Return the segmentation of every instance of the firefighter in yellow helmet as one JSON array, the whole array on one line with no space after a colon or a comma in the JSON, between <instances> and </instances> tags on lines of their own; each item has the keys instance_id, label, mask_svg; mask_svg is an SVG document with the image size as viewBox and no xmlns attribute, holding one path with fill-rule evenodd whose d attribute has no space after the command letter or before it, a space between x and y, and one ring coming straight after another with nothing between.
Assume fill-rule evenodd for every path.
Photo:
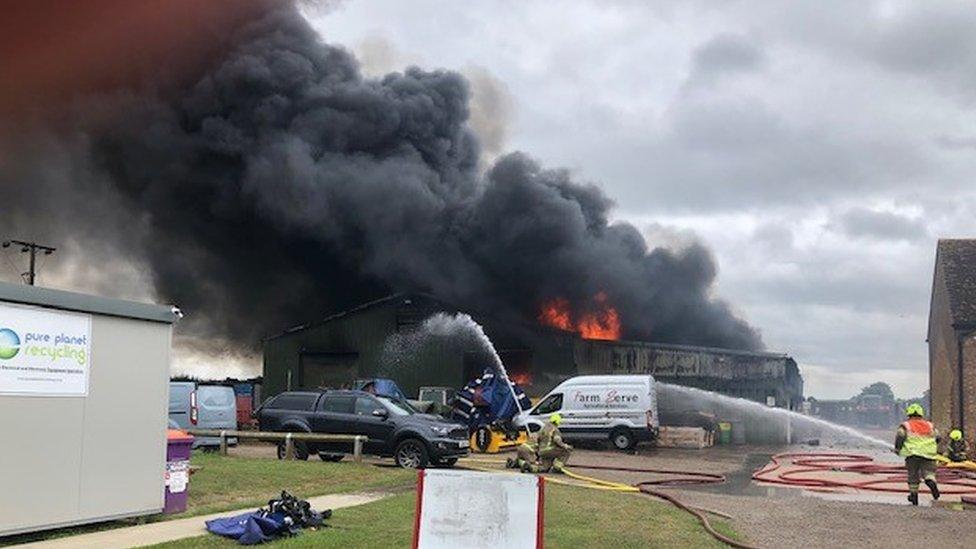
<instances>
[{"instance_id":1,"label":"firefighter in yellow helmet","mask_svg":"<svg viewBox=\"0 0 976 549\"><path fill-rule=\"evenodd\" d=\"M560 472L567 463L573 447L563 441L559 429L562 419L560 413L555 413L550 416L549 421L541 430L538 437L538 454L540 462L540 468L544 471L554 470Z\"/></svg>"},{"instance_id":2,"label":"firefighter in yellow helmet","mask_svg":"<svg viewBox=\"0 0 976 549\"><path fill-rule=\"evenodd\" d=\"M961 431L957 429L953 429L949 434L949 438L950 440L947 447L947 456L950 461L955 462L962 462L968 460L969 448L968 442L964 439Z\"/></svg>"},{"instance_id":3,"label":"firefighter in yellow helmet","mask_svg":"<svg viewBox=\"0 0 976 549\"><path fill-rule=\"evenodd\" d=\"M912 505L918 505L918 492L920 481L923 479L934 499L939 499L940 495L936 480L936 460L939 436L937 431L932 423L924 419L924 410L920 404L912 403L906 409L907 420L898 427L895 442L895 450L905 461L907 471L909 491L908 499Z\"/></svg>"}]
</instances>

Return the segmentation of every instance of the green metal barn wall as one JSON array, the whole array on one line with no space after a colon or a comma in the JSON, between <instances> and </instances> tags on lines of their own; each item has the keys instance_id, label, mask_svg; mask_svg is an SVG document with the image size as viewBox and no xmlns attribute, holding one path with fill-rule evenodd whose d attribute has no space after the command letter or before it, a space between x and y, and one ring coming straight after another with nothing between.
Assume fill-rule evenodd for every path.
<instances>
[{"instance_id":1,"label":"green metal barn wall","mask_svg":"<svg viewBox=\"0 0 976 549\"><path fill-rule=\"evenodd\" d=\"M395 355L384 357L383 349L389 338L398 332L397 314L403 305L401 299L350 312L322 323L295 330L266 340L264 351L264 397L268 398L290 388L294 389L316 387L314 380L308 379L308 357L316 355L354 355L355 372L346 379L334 379L324 385L337 386L356 377L388 377L394 379L408 395L416 395L419 387L429 385L461 386L468 381L465 375L465 355L483 354L478 346L459 344L451 338L430 338L418 351L398 362ZM557 334L522 337L508 333L512 330L486 322L485 327L503 357L510 352L530 353L532 362L533 378L526 388L530 390L539 387L541 392L574 374L572 339ZM455 313L456 309L425 298L411 298L415 310L419 310L424 318L438 312ZM486 366L486 359L475 359L475 365ZM303 372L303 355L307 365Z\"/></svg>"},{"instance_id":2,"label":"green metal barn wall","mask_svg":"<svg viewBox=\"0 0 976 549\"><path fill-rule=\"evenodd\" d=\"M802 378L793 359L785 355L634 342L613 342L584 340L573 334L480 317L485 329L504 358L518 355L529 360L529 382L522 384L531 396L540 396L564 379L579 374L651 374L660 380L716 391L765 403L768 396L774 396L778 407L797 408L802 400ZM325 353L335 356L346 356L353 369L347 372L336 366L336 376L325 385L337 386L359 377L388 377L394 379L408 395L416 395L420 386L429 385L463 386L472 372L471 353L479 351L476 345L458 343L452 339L434 340L415 356L383 361L383 348L389 338L397 333L399 316L401 331L408 332L412 327L403 325L402 318L406 313L419 320L440 311L454 313L456 308L428 296L393 296L267 340L264 353L264 377L265 399L288 388L289 371L292 389L317 387L302 371L302 357ZM514 375L517 365L509 363L509 368ZM483 363L475 359L474 366Z\"/></svg>"}]
</instances>

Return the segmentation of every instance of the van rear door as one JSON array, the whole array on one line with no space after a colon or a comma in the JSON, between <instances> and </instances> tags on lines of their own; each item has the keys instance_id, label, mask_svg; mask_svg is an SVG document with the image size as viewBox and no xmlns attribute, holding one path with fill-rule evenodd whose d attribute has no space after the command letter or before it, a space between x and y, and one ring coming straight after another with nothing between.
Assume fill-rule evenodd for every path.
<instances>
[{"instance_id":1,"label":"van rear door","mask_svg":"<svg viewBox=\"0 0 976 549\"><path fill-rule=\"evenodd\" d=\"M191 382L171 382L169 385L169 419L178 426L178 428L185 429L194 427L191 423L191 395L195 387L195 383Z\"/></svg>"},{"instance_id":2,"label":"van rear door","mask_svg":"<svg viewBox=\"0 0 976 549\"><path fill-rule=\"evenodd\" d=\"M198 423L196 428L207 429L237 430L236 398L232 387L222 386L200 385L197 388ZM219 439L212 440L208 438L200 443L204 445L219 444ZM236 439L232 438L227 441L231 444L236 444Z\"/></svg>"}]
</instances>

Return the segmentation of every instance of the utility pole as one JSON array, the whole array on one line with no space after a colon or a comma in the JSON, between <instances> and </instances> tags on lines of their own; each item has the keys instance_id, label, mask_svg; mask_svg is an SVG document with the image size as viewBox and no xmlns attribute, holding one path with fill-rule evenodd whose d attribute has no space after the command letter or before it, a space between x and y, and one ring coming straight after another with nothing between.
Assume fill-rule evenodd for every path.
<instances>
[{"instance_id":1,"label":"utility pole","mask_svg":"<svg viewBox=\"0 0 976 549\"><path fill-rule=\"evenodd\" d=\"M21 253L29 253L29 268L28 272L22 274L25 278L26 283L30 285L35 285L36 273L36 260L37 252L40 251L45 255L50 255L57 250L56 248L38 244L34 242L28 242L17 240L9 240L2 243L2 248L10 248L11 244L21 246Z\"/></svg>"}]
</instances>

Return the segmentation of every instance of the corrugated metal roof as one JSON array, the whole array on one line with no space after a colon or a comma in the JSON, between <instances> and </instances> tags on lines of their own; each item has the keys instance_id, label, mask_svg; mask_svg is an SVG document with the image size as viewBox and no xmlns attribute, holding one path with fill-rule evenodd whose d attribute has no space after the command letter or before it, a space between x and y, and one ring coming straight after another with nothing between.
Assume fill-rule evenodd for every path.
<instances>
[{"instance_id":1,"label":"corrugated metal roof","mask_svg":"<svg viewBox=\"0 0 976 549\"><path fill-rule=\"evenodd\" d=\"M0 301L80 312L166 323L175 323L182 315L176 307L128 301L27 285L0 282Z\"/></svg>"},{"instance_id":2,"label":"corrugated metal roof","mask_svg":"<svg viewBox=\"0 0 976 549\"><path fill-rule=\"evenodd\" d=\"M335 320L340 319L377 306L401 299L408 300L415 297L419 297L447 305L447 303L433 296L427 294L416 292L401 292L371 301L362 304L353 308L333 314L322 319L289 328L277 334L267 337L265 341L276 339L293 333L302 331L328 323Z\"/></svg>"}]
</instances>

